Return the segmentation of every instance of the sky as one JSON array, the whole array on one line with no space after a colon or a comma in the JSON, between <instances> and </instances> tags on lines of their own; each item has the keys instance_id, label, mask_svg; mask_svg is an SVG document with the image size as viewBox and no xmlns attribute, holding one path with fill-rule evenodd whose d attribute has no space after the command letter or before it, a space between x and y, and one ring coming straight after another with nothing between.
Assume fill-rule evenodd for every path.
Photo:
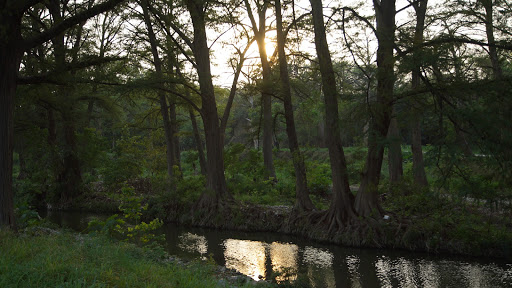
<instances>
[{"instance_id":1,"label":"sky","mask_svg":"<svg viewBox=\"0 0 512 288\"><path fill-rule=\"evenodd\" d=\"M214 74L214 85L228 88L232 86L233 70L228 64L229 60L234 54L235 50L225 43L231 42L234 36L232 30L222 35L211 47L212 51L212 74ZM356 30L352 29L347 29L354 39L357 44L368 47L370 51L368 57L373 58L377 47L375 37L369 29L362 31L360 27L357 28L358 35L356 40ZM344 41L342 37L341 29L333 29L333 31L329 31L328 36L329 47L333 58L348 57L347 51L344 51ZM302 43L295 45L291 45L290 48L314 55L316 54L312 36L306 37ZM243 70L246 72L259 63L259 56L256 43L254 42L247 54L248 58L245 63L247 67ZM413 12L413 8L410 7L397 14L396 19L397 26L403 25L410 19L409 14ZM300 15L310 10L309 0L296 0L296 15ZM364 1L361 8L357 10L364 16L370 16L374 14L372 1ZM324 11L324 15L330 15L332 7L340 6L341 1L337 0L323 1ZM275 28L274 9L268 9L267 14L268 22ZM275 32L271 31L267 36L268 40L272 41L272 45L266 44L267 47L275 45ZM404 0L397 0L396 6L398 10L408 5L408 1ZM219 33L211 31L209 40L211 44L218 37ZM351 0L342 2L349 7L355 6L358 1ZM429 6L432 3L440 2L440 0L429 0ZM242 22L249 24L248 17ZM242 75L241 81L248 81ZM330 21L327 16L324 21ZM241 46L246 42L238 44ZM267 52L268 56L272 54Z\"/></svg>"}]
</instances>

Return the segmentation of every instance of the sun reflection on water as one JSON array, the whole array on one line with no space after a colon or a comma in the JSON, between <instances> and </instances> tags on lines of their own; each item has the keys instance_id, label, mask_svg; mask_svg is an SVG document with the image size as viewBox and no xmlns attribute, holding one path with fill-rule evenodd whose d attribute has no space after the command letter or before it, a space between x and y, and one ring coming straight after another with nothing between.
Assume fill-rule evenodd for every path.
<instances>
[{"instance_id":1,"label":"sun reflection on water","mask_svg":"<svg viewBox=\"0 0 512 288\"><path fill-rule=\"evenodd\" d=\"M270 254L272 265L273 272L276 276L275 275L275 280L279 283L284 281L288 281L292 282L297 279L298 265L298 255L299 247L294 244L286 244L274 242L270 246Z\"/></svg>"},{"instance_id":2,"label":"sun reflection on water","mask_svg":"<svg viewBox=\"0 0 512 288\"><path fill-rule=\"evenodd\" d=\"M499 287L503 285L509 286L512 282L512 265L504 267L491 264L467 263L460 261L435 260L378 255L370 256L363 254L336 254L336 260L332 251L328 249L309 246L301 246L291 243L273 242L269 243L258 241L234 239L225 239L221 245L225 266L248 276L257 281L263 279L271 278L278 283L289 283L303 285L307 287L335 287L342 285L349 287L443 287L451 286L470 287ZM207 237L187 232L179 236L178 246L183 250L194 253L199 253L204 260L209 250Z\"/></svg>"},{"instance_id":3,"label":"sun reflection on water","mask_svg":"<svg viewBox=\"0 0 512 288\"><path fill-rule=\"evenodd\" d=\"M227 239L224 242L225 251L224 252L225 263L227 268L236 270L258 281L260 277L264 277L266 272L265 265L265 246L262 242L245 240Z\"/></svg>"},{"instance_id":4,"label":"sun reflection on water","mask_svg":"<svg viewBox=\"0 0 512 288\"><path fill-rule=\"evenodd\" d=\"M304 259L304 262L310 264L320 267L327 267L332 266L333 258L333 254L330 252L319 248L315 248L310 246L306 246L304 249L303 255Z\"/></svg>"}]
</instances>

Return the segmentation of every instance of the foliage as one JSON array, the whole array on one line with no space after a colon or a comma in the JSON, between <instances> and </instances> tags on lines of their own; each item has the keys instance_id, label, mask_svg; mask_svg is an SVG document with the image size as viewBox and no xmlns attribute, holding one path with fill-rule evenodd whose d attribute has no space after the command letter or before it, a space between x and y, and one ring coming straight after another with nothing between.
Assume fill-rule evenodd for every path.
<instances>
[{"instance_id":1,"label":"foliage","mask_svg":"<svg viewBox=\"0 0 512 288\"><path fill-rule=\"evenodd\" d=\"M143 162L143 149L144 147L141 136L128 136L125 130L125 136L118 140L117 144L113 152L108 155L108 159L100 172L103 177L104 182L107 186L111 186L115 184L119 184L130 179L132 179L138 176L142 173Z\"/></svg>"},{"instance_id":2,"label":"foliage","mask_svg":"<svg viewBox=\"0 0 512 288\"><path fill-rule=\"evenodd\" d=\"M91 232L99 232L102 234L111 236L139 244L149 244L154 241L160 241L164 239L164 234L158 235L154 234L154 231L159 229L164 223L158 219L154 219L148 223L141 221L142 212L147 209L148 205L142 205L142 197L138 195L135 195L133 188L129 187L123 187L121 190L121 204L118 209L123 212L122 217L116 214L112 215L106 221L94 220L88 223L88 230Z\"/></svg>"}]
</instances>

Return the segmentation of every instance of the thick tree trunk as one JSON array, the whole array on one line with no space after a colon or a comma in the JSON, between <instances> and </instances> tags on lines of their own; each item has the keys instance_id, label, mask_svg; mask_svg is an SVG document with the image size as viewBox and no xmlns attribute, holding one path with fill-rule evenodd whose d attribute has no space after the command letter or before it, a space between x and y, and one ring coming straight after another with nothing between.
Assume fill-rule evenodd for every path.
<instances>
[{"instance_id":1,"label":"thick tree trunk","mask_svg":"<svg viewBox=\"0 0 512 288\"><path fill-rule=\"evenodd\" d=\"M63 166L63 170L59 176L59 182L61 186L60 197L60 201L63 203L67 203L73 200L73 198L81 193L82 185L82 180L80 162L77 153L77 144L75 132L75 128L72 113L72 109L63 115L64 135L66 147L64 153Z\"/></svg>"},{"instance_id":2,"label":"thick tree trunk","mask_svg":"<svg viewBox=\"0 0 512 288\"><path fill-rule=\"evenodd\" d=\"M323 18L322 0L310 0L312 9L315 37L315 44L320 68L325 105L326 131L326 142L329 152L332 175L333 189L333 198L327 214L330 226L329 230L342 228L351 224L349 223L358 217L353 207L353 197L350 191L348 177L346 162L340 135L340 127L338 111L338 95L336 85L335 77L327 42Z\"/></svg>"},{"instance_id":3,"label":"thick tree trunk","mask_svg":"<svg viewBox=\"0 0 512 288\"><path fill-rule=\"evenodd\" d=\"M174 172L173 167L175 164L175 155L176 155L172 130L169 115L168 105L167 103L166 96L162 89L159 89L157 93L160 104L160 111L163 123L166 145L167 172L169 180L171 184L170 188L174 188ZM143 0L141 3L142 5L144 20L148 33L149 40L153 57L153 61L155 69L155 73L157 80L157 85L161 88L163 88L163 83L162 62L159 56L157 46L157 40L153 30L151 20L149 14L149 4L147 0Z\"/></svg>"},{"instance_id":4,"label":"thick tree trunk","mask_svg":"<svg viewBox=\"0 0 512 288\"><path fill-rule=\"evenodd\" d=\"M306 169L303 157L299 147L295 125L293 110L287 61L285 51L285 39L283 31L281 7L280 0L276 0L275 4L277 23L277 46L279 58L281 89L281 93L284 103L286 130L288 138L289 146L292 157L295 172L296 182L296 193L295 208L300 211L306 211L313 210L314 206L310 199L307 184Z\"/></svg>"},{"instance_id":5,"label":"thick tree trunk","mask_svg":"<svg viewBox=\"0 0 512 288\"><path fill-rule=\"evenodd\" d=\"M411 132L412 136L411 143L411 148L413 159L413 173L414 183L419 186L424 187L428 186L428 181L426 175L423 157L422 144L421 123L422 113L415 113L411 122ZM418 47L423 43L424 39L423 33L424 31L424 25L428 0L422 0L414 3L413 6L416 12L416 24L414 38L414 45ZM421 58L421 50L416 50L413 54L414 66L412 73L412 89L415 90L419 88L420 84L420 68L422 59Z\"/></svg>"},{"instance_id":6,"label":"thick tree trunk","mask_svg":"<svg viewBox=\"0 0 512 288\"><path fill-rule=\"evenodd\" d=\"M13 120L14 100L17 83L17 71L19 70L22 53L20 48L21 42L21 33L20 29L21 17L13 13L6 8L0 7L0 27L3 32L0 35L0 138L0 227L9 227L16 230L16 224L14 216L14 208L12 184L13 146Z\"/></svg>"},{"instance_id":7,"label":"thick tree trunk","mask_svg":"<svg viewBox=\"0 0 512 288\"><path fill-rule=\"evenodd\" d=\"M391 183L395 184L401 181L403 174L403 159L401 147L401 140L398 125L397 117L393 117L390 123L387 136L389 142L388 153L388 162L389 178Z\"/></svg>"},{"instance_id":8,"label":"thick tree trunk","mask_svg":"<svg viewBox=\"0 0 512 288\"><path fill-rule=\"evenodd\" d=\"M222 203L227 200L232 200L232 195L228 192L224 172L223 145L223 139L218 116L210 65L209 51L206 34L204 5L203 1L191 0L187 0L186 5L191 16L194 30L193 53L196 61L198 77L202 102L201 109L206 139L207 161L207 179L206 188L201 196L197 206L200 209L212 209L217 210Z\"/></svg>"},{"instance_id":9,"label":"thick tree trunk","mask_svg":"<svg viewBox=\"0 0 512 288\"><path fill-rule=\"evenodd\" d=\"M75 116L73 112L75 103L73 97L75 92L73 87L59 87L58 91L59 110L63 121L64 147L63 167L58 176L60 203L68 203L82 191L82 182L80 162L78 158L78 152L75 131ZM54 56L57 69L65 70L68 61L65 56L71 56L74 62L76 61L81 40L81 32L84 24L82 23L78 28L77 39L71 51L68 51L65 44L65 33L63 32L55 36L52 40L54 48ZM56 0L49 1L49 9L56 25L61 24L64 20L60 1ZM75 72L66 72L66 76L72 76Z\"/></svg>"},{"instance_id":10,"label":"thick tree trunk","mask_svg":"<svg viewBox=\"0 0 512 288\"><path fill-rule=\"evenodd\" d=\"M206 175L207 175L206 166L206 162L203 147L203 142L202 142L197 123L194 113L192 108L190 106L189 111L190 117L192 125L194 137L196 144L198 152L199 162L200 166L201 174Z\"/></svg>"},{"instance_id":11,"label":"thick tree trunk","mask_svg":"<svg viewBox=\"0 0 512 288\"><path fill-rule=\"evenodd\" d=\"M372 118L370 124L370 129L368 139L368 154L364 172L363 172L361 184L356 198L355 207L360 216L369 217L381 218L383 210L380 204L378 193L378 187L380 180L384 149L383 144L387 134L391 118L393 101L394 71L394 60L393 56L395 23L395 0L374 0L374 5L377 25L376 30L378 42L377 59L377 88L376 103L370 106Z\"/></svg>"},{"instance_id":12,"label":"thick tree trunk","mask_svg":"<svg viewBox=\"0 0 512 288\"><path fill-rule=\"evenodd\" d=\"M424 162L423 158L421 130L421 123L418 118L415 117L411 123L411 132L412 136L411 143L411 147L413 159L413 166L412 170L413 173L414 183L419 186L424 187L428 186L428 181L426 176Z\"/></svg>"}]
</instances>

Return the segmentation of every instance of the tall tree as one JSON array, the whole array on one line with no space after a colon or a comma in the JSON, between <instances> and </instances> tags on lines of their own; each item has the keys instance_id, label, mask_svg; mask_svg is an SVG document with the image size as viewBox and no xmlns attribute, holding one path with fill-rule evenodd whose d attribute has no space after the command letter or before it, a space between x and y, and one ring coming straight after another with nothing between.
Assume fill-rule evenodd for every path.
<instances>
[{"instance_id":1,"label":"tall tree","mask_svg":"<svg viewBox=\"0 0 512 288\"><path fill-rule=\"evenodd\" d=\"M28 38L22 37L21 28L22 16L33 6L43 2L42 0L0 0L0 52L0 95L0 226L7 226L15 228L14 211L12 187L13 117L13 107L17 84L17 76L23 54L30 49L48 41L69 28L94 16L111 9L124 0L108 0L94 6L87 10L66 18L60 24L56 23L47 30Z\"/></svg>"},{"instance_id":2,"label":"tall tree","mask_svg":"<svg viewBox=\"0 0 512 288\"><path fill-rule=\"evenodd\" d=\"M370 107L371 119L368 140L368 153L362 178L360 187L355 202L355 207L360 216L367 217L373 216L379 218L383 212L378 195L378 187L380 179L384 150L385 141L391 118L393 102L393 88L395 80L394 69L394 59L393 52L395 44L395 0L373 0L376 19L376 34L378 42L377 59L377 90L375 103L371 103Z\"/></svg>"},{"instance_id":3,"label":"tall tree","mask_svg":"<svg viewBox=\"0 0 512 288\"><path fill-rule=\"evenodd\" d=\"M149 12L149 4L148 0L142 0L141 5L143 12L144 22L146 26L154 64L156 81L159 89L158 89L157 93L160 104L160 111L162 118L164 128L166 147L167 173L168 177L171 182L171 188L174 184L174 165L177 163L176 158L176 148L175 146L176 142L174 138L173 128L171 124L168 106L163 84L164 78L162 68L162 62L158 50L158 43L152 24Z\"/></svg>"},{"instance_id":4,"label":"tall tree","mask_svg":"<svg viewBox=\"0 0 512 288\"><path fill-rule=\"evenodd\" d=\"M479 0L484 9L484 18L485 28L487 39L489 45L488 52L492 65L493 75L495 79L501 79L503 76L503 71L500 63L496 46L496 42L494 32L494 24L495 26L493 12L495 6L493 2L497 2L498 1L486 0Z\"/></svg>"},{"instance_id":5,"label":"tall tree","mask_svg":"<svg viewBox=\"0 0 512 288\"><path fill-rule=\"evenodd\" d=\"M421 46L424 41L424 36L425 20L428 0L413 1L412 4L416 13L416 22L415 26L413 44L416 47L413 53L413 57L412 84L412 89L415 90L420 88L421 70L420 72L422 53ZM411 126L411 148L413 159L413 176L415 184L421 186L428 186L428 181L426 176L423 157L421 124L422 114L419 110L418 113L414 113L410 126Z\"/></svg>"},{"instance_id":6,"label":"tall tree","mask_svg":"<svg viewBox=\"0 0 512 288\"><path fill-rule=\"evenodd\" d=\"M262 70L262 82L261 89L263 118L263 151L264 165L266 169L268 177L276 178L275 170L273 162L272 147L273 143L272 139L273 129L273 121L271 105L272 99L271 68L266 49L266 12L269 4L269 0L263 0L263 4L258 0L256 0L256 6L258 13L258 19L259 23L257 25L249 0L244 0L251 23L252 29L254 33L258 47Z\"/></svg>"},{"instance_id":7,"label":"tall tree","mask_svg":"<svg viewBox=\"0 0 512 288\"><path fill-rule=\"evenodd\" d=\"M191 17L194 31L193 42L191 46L194 55L200 88L201 104L201 109L206 139L207 161L207 179L206 188L199 199L198 206L199 209L208 211L217 210L227 201L232 200L232 195L228 192L224 173L223 142L222 132L220 126L211 71L210 62L209 48L207 44L206 29L206 10L208 1L204 0L186 0L185 3Z\"/></svg>"},{"instance_id":8,"label":"tall tree","mask_svg":"<svg viewBox=\"0 0 512 288\"><path fill-rule=\"evenodd\" d=\"M307 184L306 169L303 156L300 150L297 138L292 102L287 60L285 50L285 43L286 41L283 29L281 5L280 0L275 0L275 5L277 25L277 46L279 59L280 77L280 91L284 104L286 127L287 136L295 172L296 182L296 193L295 208L301 211L306 211L314 209L314 206L310 199Z\"/></svg>"},{"instance_id":9,"label":"tall tree","mask_svg":"<svg viewBox=\"0 0 512 288\"><path fill-rule=\"evenodd\" d=\"M331 58L327 42L326 31L323 16L323 8L321 0L310 0L312 10L315 38L315 45L318 57L325 105L326 132L326 139L331 167L333 198L330 207L325 216L329 224L329 231L349 226L350 222L357 218L357 214L353 206L353 197L350 191L346 161L340 135L340 126L338 110L338 94L336 86L336 80Z\"/></svg>"},{"instance_id":10,"label":"tall tree","mask_svg":"<svg viewBox=\"0 0 512 288\"><path fill-rule=\"evenodd\" d=\"M67 203L82 192L82 179L81 164L78 155L78 149L76 135L76 92L73 86L61 86L57 88L57 108L62 118L64 142L62 170L58 172L58 193L61 203ZM85 20L76 27L74 35L67 34L63 32L51 39L53 46L55 62L55 70L64 72L67 65L75 65L78 60L79 47L83 45L82 40L82 34L85 24ZM63 17L69 9L77 9L68 7L67 3L63 4L58 0L50 0L47 5L55 25L62 23ZM65 38L76 38L70 49L66 48ZM65 79L75 76L76 71L62 73L60 76Z\"/></svg>"}]
</instances>

